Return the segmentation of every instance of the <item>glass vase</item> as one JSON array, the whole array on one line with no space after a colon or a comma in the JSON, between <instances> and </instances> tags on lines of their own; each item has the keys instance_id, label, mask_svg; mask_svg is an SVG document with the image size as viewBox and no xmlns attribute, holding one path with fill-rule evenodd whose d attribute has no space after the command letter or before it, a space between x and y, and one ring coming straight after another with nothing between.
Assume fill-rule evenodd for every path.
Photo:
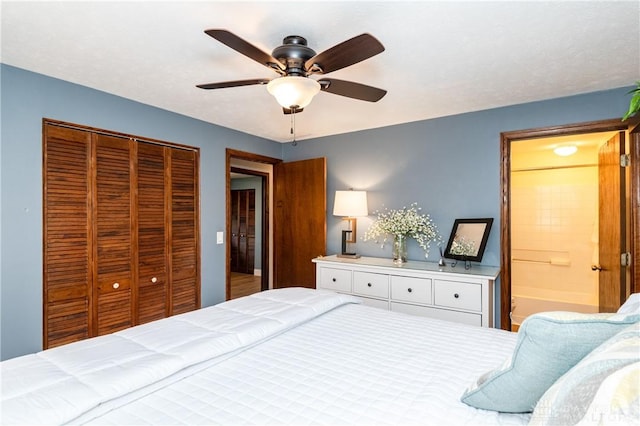
<instances>
[{"instance_id":1,"label":"glass vase","mask_svg":"<svg viewBox=\"0 0 640 426\"><path fill-rule=\"evenodd\" d=\"M394 238L392 251L393 259L393 263L397 265L401 265L407 261L407 236L403 235L395 235Z\"/></svg>"}]
</instances>

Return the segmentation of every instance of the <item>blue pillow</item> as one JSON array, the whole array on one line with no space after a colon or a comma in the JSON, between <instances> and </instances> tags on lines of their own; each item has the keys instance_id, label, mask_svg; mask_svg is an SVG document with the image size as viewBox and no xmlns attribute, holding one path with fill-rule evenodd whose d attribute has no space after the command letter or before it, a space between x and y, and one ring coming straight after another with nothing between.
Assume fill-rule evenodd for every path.
<instances>
[{"instance_id":1,"label":"blue pillow","mask_svg":"<svg viewBox=\"0 0 640 426\"><path fill-rule=\"evenodd\" d=\"M640 321L640 315L600 314L584 314L568 312L547 312L533 315L525 319L518 332L518 338L514 352L501 368L486 373L467 389L461 398L462 402L477 408L512 413L531 412L540 398L553 383L595 348L630 324Z\"/></svg>"}]
</instances>

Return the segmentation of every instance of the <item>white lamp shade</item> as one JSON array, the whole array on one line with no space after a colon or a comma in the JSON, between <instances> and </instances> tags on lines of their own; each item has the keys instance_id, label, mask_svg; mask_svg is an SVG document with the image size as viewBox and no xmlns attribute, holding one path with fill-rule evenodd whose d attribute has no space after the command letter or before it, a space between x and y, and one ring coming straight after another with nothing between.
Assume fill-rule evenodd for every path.
<instances>
[{"instance_id":1,"label":"white lamp shade","mask_svg":"<svg viewBox=\"0 0 640 426\"><path fill-rule=\"evenodd\" d=\"M306 107L320 90L320 84L315 80L310 78L297 76L286 76L271 80L267 85L267 89L276 99L281 106L289 109L294 107L300 109Z\"/></svg>"},{"instance_id":2,"label":"white lamp shade","mask_svg":"<svg viewBox=\"0 0 640 426\"><path fill-rule=\"evenodd\" d=\"M368 214L367 196L366 191L357 191L349 190L347 191L336 191L334 203L333 215L337 216L350 217L367 216Z\"/></svg>"}]
</instances>

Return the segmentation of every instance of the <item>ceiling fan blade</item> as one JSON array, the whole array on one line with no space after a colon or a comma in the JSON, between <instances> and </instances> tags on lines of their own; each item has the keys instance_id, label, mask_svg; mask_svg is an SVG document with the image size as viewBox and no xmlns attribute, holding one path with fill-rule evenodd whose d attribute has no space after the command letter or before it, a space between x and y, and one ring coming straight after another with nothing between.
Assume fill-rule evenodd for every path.
<instances>
[{"instance_id":1,"label":"ceiling fan blade","mask_svg":"<svg viewBox=\"0 0 640 426\"><path fill-rule=\"evenodd\" d=\"M386 95L387 91L385 90L353 82L334 79L323 78L317 82L321 85L321 90L326 92L369 102L376 102Z\"/></svg>"},{"instance_id":2,"label":"ceiling fan blade","mask_svg":"<svg viewBox=\"0 0 640 426\"><path fill-rule=\"evenodd\" d=\"M384 46L374 37L367 33L364 33L341 43L318 54L305 62L305 69L310 73L326 74L349 66L369 58L378 54L385 50Z\"/></svg>"},{"instance_id":3,"label":"ceiling fan blade","mask_svg":"<svg viewBox=\"0 0 640 426\"><path fill-rule=\"evenodd\" d=\"M266 84L271 80L265 79L253 79L249 80L242 80L222 82L205 84L200 84L195 87L203 89L216 89L234 87L244 86L251 85L255 85L257 84L262 85Z\"/></svg>"},{"instance_id":4,"label":"ceiling fan blade","mask_svg":"<svg viewBox=\"0 0 640 426\"><path fill-rule=\"evenodd\" d=\"M208 35L224 44L242 54L272 69L282 75L284 75L285 65L267 53L230 32L222 29L209 29L204 31Z\"/></svg>"}]
</instances>

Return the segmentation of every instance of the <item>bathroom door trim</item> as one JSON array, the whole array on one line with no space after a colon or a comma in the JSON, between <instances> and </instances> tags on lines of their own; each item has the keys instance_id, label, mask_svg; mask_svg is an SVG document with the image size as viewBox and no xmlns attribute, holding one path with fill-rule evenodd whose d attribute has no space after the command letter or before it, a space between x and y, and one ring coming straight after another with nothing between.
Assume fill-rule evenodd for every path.
<instances>
[{"instance_id":1,"label":"bathroom door trim","mask_svg":"<svg viewBox=\"0 0 640 426\"><path fill-rule=\"evenodd\" d=\"M530 139L612 131L623 131L632 130L629 122L621 122L619 118L590 122L506 132L501 132L501 168L500 172L502 185L501 192L501 264L500 287L500 323L502 329L511 330L511 220L510 192L511 184L511 143L526 139ZM640 151L640 137L630 137L631 148L630 152L632 168L630 191L640 200L640 178L635 161L640 160L636 157ZM638 231L637 226L639 222L638 209L631 207L631 223L635 228L631 230L635 237L630 239L631 252L634 253L633 243L638 241ZM640 266L637 256L633 256L630 268L632 278ZM631 291L637 290L639 284L632 279L631 286Z\"/></svg>"}]
</instances>

